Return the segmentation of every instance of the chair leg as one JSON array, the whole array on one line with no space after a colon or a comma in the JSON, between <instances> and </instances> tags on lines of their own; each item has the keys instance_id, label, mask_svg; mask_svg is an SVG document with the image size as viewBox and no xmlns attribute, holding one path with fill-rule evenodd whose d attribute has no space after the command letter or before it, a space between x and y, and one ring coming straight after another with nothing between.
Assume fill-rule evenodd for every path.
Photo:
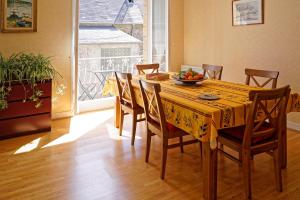
<instances>
[{"instance_id":1,"label":"chair leg","mask_svg":"<svg viewBox=\"0 0 300 200\"><path fill-rule=\"evenodd\" d=\"M219 148L222 150L224 150L224 145L222 144L221 143Z\"/></svg>"},{"instance_id":2,"label":"chair leg","mask_svg":"<svg viewBox=\"0 0 300 200\"><path fill-rule=\"evenodd\" d=\"M237 153L239 154L239 161L240 161L239 165L241 168L242 164L243 160L242 161L243 157L242 152Z\"/></svg>"},{"instance_id":3,"label":"chair leg","mask_svg":"<svg viewBox=\"0 0 300 200\"><path fill-rule=\"evenodd\" d=\"M146 148L146 157L145 162L148 163L149 159L151 145L151 141L152 137L151 133L148 129L147 131L147 135Z\"/></svg>"},{"instance_id":4,"label":"chair leg","mask_svg":"<svg viewBox=\"0 0 300 200\"><path fill-rule=\"evenodd\" d=\"M136 132L137 118L138 117L136 112L133 113L132 124L132 132L131 145L134 146Z\"/></svg>"},{"instance_id":5,"label":"chair leg","mask_svg":"<svg viewBox=\"0 0 300 200\"><path fill-rule=\"evenodd\" d=\"M243 152L242 161L243 174L244 184L245 189L246 197L247 200L251 200L251 172L250 157L250 153L248 152Z\"/></svg>"},{"instance_id":6,"label":"chair leg","mask_svg":"<svg viewBox=\"0 0 300 200\"><path fill-rule=\"evenodd\" d=\"M203 142L199 141L200 155L201 161L202 159L202 154L203 150L202 143Z\"/></svg>"},{"instance_id":7,"label":"chair leg","mask_svg":"<svg viewBox=\"0 0 300 200\"><path fill-rule=\"evenodd\" d=\"M124 119L124 112L121 108L120 117L119 131L119 135L122 136L123 123Z\"/></svg>"},{"instance_id":8,"label":"chair leg","mask_svg":"<svg viewBox=\"0 0 300 200\"><path fill-rule=\"evenodd\" d=\"M282 162L280 158L282 157L279 154L279 152L277 148L273 153L274 153L274 162L275 176L276 184L276 188L278 192L282 192L282 179L281 168L281 164Z\"/></svg>"},{"instance_id":9,"label":"chair leg","mask_svg":"<svg viewBox=\"0 0 300 200\"><path fill-rule=\"evenodd\" d=\"M183 145L184 147L183 142L183 138L182 134L179 138L180 144L181 153L184 153L184 150Z\"/></svg>"},{"instance_id":10,"label":"chair leg","mask_svg":"<svg viewBox=\"0 0 300 200\"><path fill-rule=\"evenodd\" d=\"M161 179L163 180L165 176L166 164L167 159L168 143L168 139L164 138L163 137L162 154L162 162L161 175Z\"/></svg>"}]
</instances>

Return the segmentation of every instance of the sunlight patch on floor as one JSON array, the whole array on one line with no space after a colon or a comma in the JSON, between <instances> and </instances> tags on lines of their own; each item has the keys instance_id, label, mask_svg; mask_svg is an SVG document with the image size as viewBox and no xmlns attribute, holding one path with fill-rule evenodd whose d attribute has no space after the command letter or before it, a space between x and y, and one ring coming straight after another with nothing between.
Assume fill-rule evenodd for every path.
<instances>
[{"instance_id":1,"label":"sunlight patch on floor","mask_svg":"<svg viewBox=\"0 0 300 200\"><path fill-rule=\"evenodd\" d=\"M32 141L31 142L24 145L19 148L14 154L19 154L29 152L37 148L40 142L41 138L37 138L39 139L36 139Z\"/></svg>"},{"instance_id":2,"label":"sunlight patch on floor","mask_svg":"<svg viewBox=\"0 0 300 200\"><path fill-rule=\"evenodd\" d=\"M70 132L58 138L44 146L41 148L45 148L57 145L75 141L79 138L91 131L93 130L100 125L104 123L108 120L113 117L113 110L109 110L105 111L98 112L92 113L90 113L78 115L72 118L70 124Z\"/></svg>"},{"instance_id":3,"label":"sunlight patch on floor","mask_svg":"<svg viewBox=\"0 0 300 200\"><path fill-rule=\"evenodd\" d=\"M119 129L115 128L112 124L106 124L106 128L107 132L108 133L110 138L114 140L128 140L130 139L132 134L128 131L123 129L122 134L122 136L119 136ZM135 138L136 140L140 140L142 139L141 137L136 135Z\"/></svg>"}]
</instances>

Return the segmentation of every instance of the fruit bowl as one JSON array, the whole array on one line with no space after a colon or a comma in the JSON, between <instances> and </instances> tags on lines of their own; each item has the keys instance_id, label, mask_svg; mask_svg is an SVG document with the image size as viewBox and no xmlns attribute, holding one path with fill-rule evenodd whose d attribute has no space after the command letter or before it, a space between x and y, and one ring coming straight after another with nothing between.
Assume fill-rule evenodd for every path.
<instances>
[{"instance_id":1,"label":"fruit bowl","mask_svg":"<svg viewBox=\"0 0 300 200\"><path fill-rule=\"evenodd\" d=\"M178 74L172 77L177 81L180 82L186 85L192 85L196 84L196 83L204 80L203 74L198 73L192 70L193 69L189 69L186 71L180 71L179 74Z\"/></svg>"},{"instance_id":2,"label":"fruit bowl","mask_svg":"<svg viewBox=\"0 0 300 200\"><path fill-rule=\"evenodd\" d=\"M179 78L175 78L175 80L183 83L186 84L192 85L197 83L198 82L202 81L204 79L202 78L203 79L191 80L187 80Z\"/></svg>"}]
</instances>

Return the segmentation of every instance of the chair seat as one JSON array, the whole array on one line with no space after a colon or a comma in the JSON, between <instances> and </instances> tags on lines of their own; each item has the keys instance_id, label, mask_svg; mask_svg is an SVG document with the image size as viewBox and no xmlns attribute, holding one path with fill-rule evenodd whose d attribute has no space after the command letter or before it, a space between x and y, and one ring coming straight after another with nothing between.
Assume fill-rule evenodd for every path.
<instances>
[{"instance_id":1,"label":"chair seat","mask_svg":"<svg viewBox=\"0 0 300 200\"><path fill-rule=\"evenodd\" d=\"M223 129L219 131L219 136L227 138L232 139L237 142L240 143L244 142L243 141L245 129L246 126L244 125L242 126L241 126L230 128ZM252 139L252 144L258 144L266 141L274 137L272 136L274 135L266 135L268 136L260 137L259 137ZM271 129L271 127L269 123L265 122L259 129L258 131L265 131L269 129Z\"/></svg>"},{"instance_id":2,"label":"chair seat","mask_svg":"<svg viewBox=\"0 0 300 200\"><path fill-rule=\"evenodd\" d=\"M169 123L167 123L167 129L169 134L169 138L173 138L185 135L188 135L188 133L187 133L181 129L176 127L176 126L173 125Z\"/></svg>"},{"instance_id":3,"label":"chair seat","mask_svg":"<svg viewBox=\"0 0 300 200\"><path fill-rule=\"evenodd\" d=\"M167 133L168 131L168 137L169 139L174 138L181 136L184 136L189 134L187 133L181 129L169 123L166 123ZM148 122L150 130L155 134L161 137L162 137L161 132L160 126L159 123L152 121L153 122L149 123Z\"/></svg>"}]
</instances>

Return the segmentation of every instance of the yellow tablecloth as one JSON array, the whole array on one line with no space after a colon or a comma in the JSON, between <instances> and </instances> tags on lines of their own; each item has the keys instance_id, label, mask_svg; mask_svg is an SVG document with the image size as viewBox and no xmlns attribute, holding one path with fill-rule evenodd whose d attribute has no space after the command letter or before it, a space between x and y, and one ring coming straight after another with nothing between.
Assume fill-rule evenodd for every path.
<instances>
[{"instance_id":1,"label":"yellow tablecloth","mask_svg":"<svg viewBox=\"0 0 300 200\"><path fill-rule=\"evenodd\" d=\"M170 79L165 81L159 81L162 89L161 95L166 118L167 122L168 122L192 135L202 141L210 141L211 148L216 148L217 144L216 140L217 136L217 130L223 128L244 125L246 121L247 112L251 103L248 99L249 91L260 89L260 88L229 82L214 80L206 80L198 86L180 86L175 84L175 81ZM297 94L292 94L289 103L288 112L300 112L300 96ZM109 79L106 83L103 90L103 95L111 94L116 96L117 92L115 80ZM142 99L138 84L139 77L134 77L132 83L134 87L137 103L143 107ZM217 94L221 99L213 101L201 100L198 96L204 93Z\"/></svg>"}]
</instances>

